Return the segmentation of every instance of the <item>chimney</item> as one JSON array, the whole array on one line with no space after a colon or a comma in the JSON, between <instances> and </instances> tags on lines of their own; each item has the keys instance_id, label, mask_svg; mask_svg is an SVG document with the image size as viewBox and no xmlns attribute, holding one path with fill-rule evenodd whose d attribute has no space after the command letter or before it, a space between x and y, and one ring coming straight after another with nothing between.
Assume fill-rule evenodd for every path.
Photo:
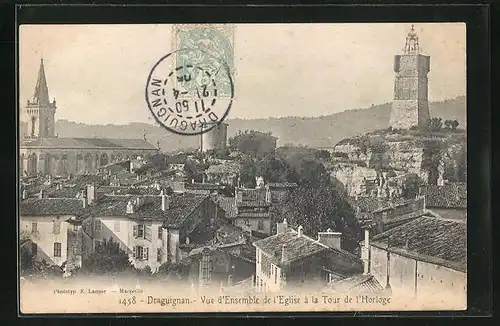
<instances>
[{"instance_id":1,"label":"chimney","mask_svg":"<svg viewBox=\"0 0 500 326\"><path fill-rule=\"evenodd\" d=\"M288 231L288 226L286 218L284 218L282 223L277 223L277 233L275 234L279 234L284 233Z\"/></svg>"},{"instance_id":2,"label":"chimney","mask_svg":"<svg viewBox=\"0 0 500 326\"><path fill-rule=\"evenodd\" d=\"M361 257L363 261L363 265L364 269L363 274L365 274L365 275L370 273L370 252L369 233L369 229L367 228L365 229L364 230L364 244L362 248L361 249Z\"/></svg>"},{"instance_id":3,"label":"chimney","mask_svg":"<svg viewBox=\"0 0 500 326\"><path fill-rule=\"evenodd\" d=\"M127 214L133 214L134 212L134 208L132 202L129 200L127 204L126 211Z\"/></svg>"},{"instance_id":4,"label":"chimney","mask_svg":"<svg viewBox=\"0 0 500 326\"><path fill-rule=\"evenodd\" d=\"M43 189L40 189L40 191L38 197L40 199L44 198L44 193Z\"/></svg>"},{"instance_id":5,"label":"chimney","mask_svg":"<svg viewBox=\"0 0 500 326\"><path fill-rule=\"evenodd\" d=\"M303 227L301 226L299 226L297 230L297 237L301 237L303 234Z\"/></svg>"},{"instance_id":6,"label":"chimney","mask_svg":"<svg viewBox=\"0 0 500 326\"><path fill-rule=\"evenodd\" d=\"M87 194L87 204L92 204L92 202L96 199L95 194L95 186L92 184L87 184L86 188Z\"/></svg>"},{"instance_id":7,"label":"chimney","mask_svg":"<svg viewBox=\"0 0 500 326\"><path fill-rule=\"evenodd\" d=\"M342 233L338 232L334 232L330 229L329 229L325 232L318 232L318 241L323 244L326 245L331 248L340 250L341 248L341 237Z\"/></svg>"},{"instance_id":8,"label":"chimney","mask_svg":"<svg viewBox=\"0 0 500 326\"><path fill-rule=\"evenodd\" d=\"M131 158L129 161L129 172L132 173L133 173L134 169L133 168L133 163Z\"/></svg>"},{"instance_id":9,"label":"chimney","mask_svg":"<svg viewBox=\"0 0 500 326\"><path fill-rule=\"evenodd\" d=\"M169 196L162 193L161 196L161 201L162 199L161 206L162 211L165 211L169 209Z\"/></svg>"},{"instance_id":10,"label":"chimney","mask_svg":"<svg viewBox=\"0 0 500 326\"><path fill-rule=\"evenodd\" d=\"M82 203L82 207L85 208L86 208L86 198L82 193L81 199Z\"/></svg>"},{"instance_id":11,"label":"chimney","mask_svg":"<svg viewBox=\"0 0 500 326\"><path fill-rule=\"evenodd\" d=\"M139 206L141 203L141 197L137 197L136 200L136 206Z\"/></svg>"},{"instance_id":12,"label":"chimney","mask_svg":"<svg viewBox=\"0 0 500 326\"><path fill-rule=\"evenodd\" d=\"M27 197L27 193L26 189L23 189L22 192L22 199L26 199Z\"/></svg>"},{"instance_id":13,"label":"chimney","mask_svg":"<svg viewBox=\"0 0 500 326\"><path fill-rule=\"evenodd\" d=\"M287 257L287 245L285 244L282 245L281 256L281 263L285 262Z\"/></svg>"}]
</instances>

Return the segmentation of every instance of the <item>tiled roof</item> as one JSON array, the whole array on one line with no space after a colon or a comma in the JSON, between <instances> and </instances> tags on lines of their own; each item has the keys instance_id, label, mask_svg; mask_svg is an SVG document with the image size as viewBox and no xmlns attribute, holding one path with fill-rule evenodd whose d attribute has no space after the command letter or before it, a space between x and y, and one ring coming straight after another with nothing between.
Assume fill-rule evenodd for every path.
<instances>
[{"instance_id":1,"label":"tiled roof","mask_svg":"<svg viewBox=\"0 0 500 326\"><path fill-rule=\"evenodd\" d=\"M60 198L29 198L22 201L20 207L20 215L29 216L27 215L34 216L73 215L79 215L84 212L83 203L81 199Z\"/></svg>"},{"instance_id":2,"label":"tiled roof","mask_svg":"<svg viewBox=\"0 0 500 326\"><path fill-rule=\"evenodd\" d=\"M254 237L249 233L244 231L240 228L232 225L227 224L223 224L218 228L217 233L217 242L224 244L232 243L240 241L242 236L245 236L249 238L250 242L257 241L258 239Z\"/></svg>"},{"instance_id":3,"label":"tiled roof","mask_svg":"<svg viewBox=\"0 0 500 326\"><path fill-rule=\"evenodd\" d=\"M339 273L346 275L350 275L362 272L362 261L356 256L344 250L331 248L312 239L304 235L298 238L296 230L289 230L289 231L271 236L258 241L254 242L254 246L263 251L271 260L276 265L281 266L282 246L286 244L286 251L284 265L307 257L312 255L319 254L322 258L325 265L324 268L334 270Z\"/></svg>"},{"instance_id":4,"label":"tiled roof","mask_svg":"<svg viewBox=\"0 0 500 326\"><path fill-rule=\"evenodd\" d=\"M273 188L293 188L297 187L297 183L283 182L285 183L270 183L266 184L266 187Z\"/></svg>"},{"instance_id":5,"label":"tiled roof","mask_svg":"<svg viewBox=\"0 0 500 326\"><path fill-rule=\"evenodd\" d=\"M93 204L89 206L89 214L96 217L103 216L122 216L137 219L149 219L164 220L163 227L179 228L184 222L201 204L208 196L198 195L185 193L183 194L175 194L169 197L169 208L165 211L161 210L161 196L140 196L140 205L134 207L134 213L130 214L126 213L127 204L129 200L134 203L137 196L126 195L122 196L107 196L97 201Z\"/></svg>"},{"instance_id":6,"label":"tiled roof","mask_svg":"<svg viewBox=\"0 0 500 326\"><path fill-rule=\"evenodd\" d=\"M387 199L389 198L369 197L359 197L356 199L350 196L349 201L354 209L355 208L359 207L362 212L374 212L380 209L391 206L397 206L401 204L406 202L406 199L402 198L395 198Z\"/></svg>"},{"instance_id":7,"label":"tiled roof","mask_svg":"<svg viewBox=\"0 0 500 326\"><path fill-rule=\"evenodd\" d=\"M373 293L385 290L380 283L373 276L369 274L359 274L348 278L331 283L328 287L332 290L336 292L340 292L359 293Z\"/></svg>"},{"instance_id":8,"label":"tiled roof","mask_svg":"<svg viewBox=\"0 0 500 326\"><path fill-rule=\"evenodd\" d=\"M133 187L135 188L124 186L100 186L96 191L100 193L111 195L111 194L118 195L136 195L143 196L148 195L155 196L159 196L162 191L152 187L143 188L145 187Z\"/></svg>"},{"instance_id":9,"label":"tiled roof","mask_svg":"<svg viewBox=\"0 0 500 326\"><path fill-rule=\"evenodd\" d=\"M78 185L74 185L72 186L68 186L60 188L62 189L57 189L50 192L47 192L46 195L49 198L77 198L81 193L84 189L84 186Z\"/></svg>"},{"instance_id":10,"label":"tiled roof","mask_svg":"<svg viewBox=\"0 0 500 326\"><path fill-rule=\"evenodd\" d=\"M258 201L238 201L237 203L237 207L270 207L271 205L272 204L264 200L260 200Z\"/></svg>"},{"instance_id":11,"label":"tiled roof","mask_svg":"<svg viewBox=\"0 0 500 326\"><path fill-rule=\"evenodd\" d=\"M465 222L453 220L447 220L440 218L423 216L375 236L371 243L374 246L386 249L389 242L389 250L396 251L401 254L417 259L453 268L461 271L465 271L467 258L467 226Z\"/></svg>"},{"instance_id":12,"label":"tiled roof","mask_svg":"<svg viewBox=\"0 0 500 326\"><path fill-rule=\"evenodd\" d=\"M226 218L234 218L237 214L237 208L234 197L225 197L221 196L219 197L218 198L218 205L224 210Z\"/></svg>"},{"instance_id":13,"label":"tiled roof","mask_svg":"<svg viewBox=\"0 0 500 326\"><path fill-rule=\"evenodd\" d=\"M254 242L254 245L268 255L276 264L280 264L282 253L282 246L286 244L286 263L293 261L327 250L327 247L305 236L298 237L296 231L290 229L290 231L274 235L258 241Z\"/></svg>"},{"instance_id":14,"label":"tiled roof","mask_svg":"<svg viewBox=\"0 0 500 326\"><path fill-rule=\"evenodd\" d=\"M467 187L466 183L460 182L450 183L443 186L427 186L424 191L426 200L426 207L443 208L467 208Z\"/></svg>"},{"instance_id":15,"label":"tiled roof","mask_svg":"<svg viewBox=\"0 0 500 326\"><path fill-rule=\"evenodd\" d=\"M239 212L236 217L237 218L266 218L270 217L270 213L268 212Z\"/></svg>"},{"instance_id":16,"label":"tiled roof","mask_svg":"<svg viewBox=\"0 0 500 326\"><path fill-rule=\"evenodd\" d=\"M118 139L96 138L39 138L39 139L23 144L22 147L31 148L57 148L92 149L96 148L101 149L105 148L108 149L122 149L145 150L157 150L157 148L143 139Z\"/></svg>"},{"instance_id":17,"label":"tiled roof","mask_svg":"<svg viewBox=\"0 0 500 326\"><path fill-rule=\"evenodd\" d=\"M221 190L225 188L227 186L218 184L210 183L186 183L185 186L186 189L205 190Z\"/></svg>"},{"instance_id":18,"label":"tiled roof","mask_svg":"<svg viewBox=\"0 0 500 326\"><path fill-rule=\"evenodd\" d=\"M241 165L237 163L226 163L224 164L215 164L208 167L209 168L205 170L206 173L213 174L235 174L240 173L241 169Z\"/></svg>"},{"instance_id":19,"label":"tiled roof","mask_svg":"<svg viewBox=\"0 0 500 326\"><path fill-rule=\"evenodd\" d=\"M265 201L266 199L266 191L263 187L263 189L238 189L238 191L241 195L242 201L246 202L247 201Z\"/></svg>"}]
</instances>

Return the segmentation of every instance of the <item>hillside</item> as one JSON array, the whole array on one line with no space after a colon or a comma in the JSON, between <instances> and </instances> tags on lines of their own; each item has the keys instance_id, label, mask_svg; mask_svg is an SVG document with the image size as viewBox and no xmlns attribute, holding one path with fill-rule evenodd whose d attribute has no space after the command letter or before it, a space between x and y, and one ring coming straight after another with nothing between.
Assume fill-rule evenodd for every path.
<instances>
[{"instance_id":1,"label":"hillside","mask_svg":"<svg viewBox=\"0 0 500 326\"><path fill-rule=\"evenodd\" d=\"M292 117L261 119L229 119L228 137L235 135L238 130L256 130L265 132L270 131L279 138L278 145L291 144L300 144L312 147L332 147L341 139L355 135L386 128L388 124L391 104L387 103L364 109L356 109L325 116L305 118L299 117ZM189 148L197 148L200 140L199 136L182 136L173 134L158 126L142 123L133 123L126 125L90 125L62 120L58 120L56 128L60 137L97 137L120 138L142 138L146 129L148 141L155 145L159 139L162 151L171 151ZM461 128L465 127L466 107L466 97L459 97L454 99L430 103L430 116L459 120Z\"/></svg>"}]
</instances>

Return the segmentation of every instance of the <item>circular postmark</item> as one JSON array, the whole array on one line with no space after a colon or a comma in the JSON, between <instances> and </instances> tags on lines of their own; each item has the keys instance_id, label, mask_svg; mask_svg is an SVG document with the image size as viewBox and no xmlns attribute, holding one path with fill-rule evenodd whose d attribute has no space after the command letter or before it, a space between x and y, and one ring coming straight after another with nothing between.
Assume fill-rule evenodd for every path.
<instances>
[{"instance_id":1,"label":"circular postmark","mask_svg":"<svg viewBox=\"0 0 500 326\"><path fill-rule=\"evenodd\" d=\"M230 69L223 60L199 49L181 49L168 54L160 59L153 68L148 77L145 94L149 109L157 122L171 132L183 135L197 135L207 132L222 122L227 116L232 104L234 92ZM221 87L226 87L230 92L220 92Z\"/></svg>"}]
</instances>

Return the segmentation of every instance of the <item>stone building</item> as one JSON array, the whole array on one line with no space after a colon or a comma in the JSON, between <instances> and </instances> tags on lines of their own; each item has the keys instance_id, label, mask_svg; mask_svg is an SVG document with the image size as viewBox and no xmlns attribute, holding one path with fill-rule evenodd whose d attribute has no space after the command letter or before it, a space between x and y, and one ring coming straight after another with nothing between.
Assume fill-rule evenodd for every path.
<instances>
[{"instance_id":1,"label":"stone building","mask_svg":"<svg viewBox=\"0 0 500 326\"><path fill-rule=\"evenodd\" d=\"M412 24L411 30L408 34L403 55L395 55L394 70L396 74L394 88L394 99L390 117L389 126L396 129L408 129L415 126L422 127L426 126L429 119L428 90L428 80L427 75L430 70L430 57L420 53L419 40Z\"/></svg>"},{"instance_id":2,"label":"stone building","mask_svg":"<svg viewBox=\"0 0 500 326\"><path fill-rule=\"evenodd\" d=\"M42 59L40 65L34 96L20 112L20 139L19 168L21 176L39 174L56 176L65 174L90 173L94 172L101 166L118 161L156 153L158 149L143 139L115 139L93 138L59 138L56 133L55 126L56 100L50 102L47 83L45 75L44 64Z\"/></svg>"},{"instance_id":3,"label":"stone building","mask_svg":"<svg viewBox=\"0 0 500 326\"><path fill-rule=\"evenodd\" d=\"M414 220L375 236L371 240L368 229L365 230L365 239L362 243L362 257L365 268L365 274L373 275L384 288L389 288L394 297L419 297L426 301L434 299L433 295L438 296L437 300L444 298L448 300L459 300L463 305L466 299L467 277L467 240L466 236L467 226L465 222L434 217L423 216Z\"/></svg>"}]
</instances>

